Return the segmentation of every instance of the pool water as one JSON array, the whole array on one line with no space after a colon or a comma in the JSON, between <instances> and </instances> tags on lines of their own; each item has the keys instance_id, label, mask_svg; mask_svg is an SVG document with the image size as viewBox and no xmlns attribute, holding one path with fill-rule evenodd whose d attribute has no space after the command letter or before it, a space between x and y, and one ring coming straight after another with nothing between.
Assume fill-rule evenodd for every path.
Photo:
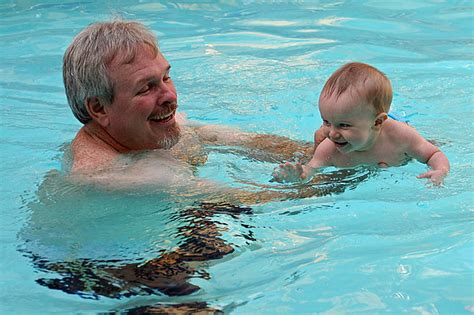
<instances>
[{"instance_id":1,"label":"pool water","mask_svg":"<svg viewBox=\"0 0 474 315\"><path fill-rule=\"evenodd\" d=\"M138 311L149 305L187 305L196 309L210 308L233 314L317 313L326 314L362 313L467 314L474 312L473 190L473 55L473 2L469 1L163 1L42 2L25 0L0 3L1 29L0 105L1 169L1 265L0 314L87 314ZM370 63L389 75L394 89L393 111L405 118L425 137L436 141L450 159L452 170L441 188L416 178L427 166L413 161L404 166L380 170L360 168L343 172L333 169L324 171L338 179L326 184L332 188L322 196L236 207L157 192L119 192L80 187L60 182L64 148L80 127L67 106L61 77L62 55L75 34L90 23L117 15L143 22L157 34L162 51L172 65L172 76L178 90L180 107L193 121L231 125L247 131L276 134L310 142L314 131L321 123L317 107L319 92L329 75L348 60ZM192 294L175 295L133 287L111 294L86 289L98 284L98 269L141 264L171 255L175 248L189 248L212 243L220 250L207 253L207 259L184 265L190 269L182 289ZM293 189L268 182L275 164L242 157L229 149L211 152L207 164L197 170L198 176L249 190L264 186L274 189ZM69 283L70 292L50 288L59 283ZM73 289L81 281L81 289Z\"/></svg>"}]
</instances>

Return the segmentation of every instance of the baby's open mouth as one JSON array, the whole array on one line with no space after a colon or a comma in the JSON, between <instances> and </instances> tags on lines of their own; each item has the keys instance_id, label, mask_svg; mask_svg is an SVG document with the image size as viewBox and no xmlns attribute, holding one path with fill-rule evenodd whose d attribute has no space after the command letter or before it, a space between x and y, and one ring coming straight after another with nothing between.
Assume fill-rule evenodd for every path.
<instances>
[{"instance_id":1,"label":"baby's open mouth","mask_svg":"<svg viewBox=\"0 0 474 315\"><path fill-rule=\"evenodd\" d=\"M340 147L345 145L349 142L340 142L332 140L335 144L335 145Z\"/></svg>"}]
</instances>

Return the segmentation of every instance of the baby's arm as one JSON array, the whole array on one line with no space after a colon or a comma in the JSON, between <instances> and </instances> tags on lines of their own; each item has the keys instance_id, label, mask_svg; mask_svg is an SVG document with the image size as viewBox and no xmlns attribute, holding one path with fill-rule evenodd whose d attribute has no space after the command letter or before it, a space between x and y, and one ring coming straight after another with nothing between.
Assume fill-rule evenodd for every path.
<instances>
[{"instance_id":1,"label":"baby's arm","mask_svg":"<svg viewBox=\"0 0 474 315\"><path fill-rule=\"evenodd\" d=\"M405 131L408 137L408 154L419 161L419 162L427 164L432 170L419 175L417 178L429 178L434 184L438 185L442 183L443 179L448 173L450 169L450 164L445 154L437 147L426 140L413 128L407 126Z\"/></svg>"},{"instance_id":2,"label":"baby's arm","mask_svg":"<svg viewBox=\"0 0 474 315\"><path fill-rule=\"evenodd\" d=\"M326 127L323 123L319 129L315 131L314 138L314 142L315 148L328 137L329 131L328 127Z\"/></svg>"},{"instance_id":3,"label":"baby's arm","mask_svg":"<svg viewBox=\"0 0 474 315\"><path fill-rule=\"evenodd\" d=\"M441 184L444 178L448 173L450 169L449 161L444 153L439 150L433 153L426 163L431 167L431 170L420 175L416 178L429 178L433 183L437 185Z\"/></svg>"},{"instance_id":4,"label":"baby's arm","mask_svg":"<svg viewBox=\"0 0 474 315\"><path fill-rule=\"evenodd\" d=\"M279 167L275 169L272 175L274 180L278 182L296 182L304 180L314 175L317 169L321 167L328 166L332 165L331 158L334 149L334 145L330 140L326 139L319 145L315 143L315 150L311 159L307 164L303 165L300 163L293 164L288 162L279 165ZM315 138L317 136L315 132Z\"/></svg>"}]
</instances>

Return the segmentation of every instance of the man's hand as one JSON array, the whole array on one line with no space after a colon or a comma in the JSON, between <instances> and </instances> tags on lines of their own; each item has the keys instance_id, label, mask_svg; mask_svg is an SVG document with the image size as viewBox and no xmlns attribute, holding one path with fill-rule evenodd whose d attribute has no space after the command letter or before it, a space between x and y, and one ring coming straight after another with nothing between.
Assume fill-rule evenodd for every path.
<instances>
[{"instance_id":1,"label":"man's hand","mask_svg":"<svg viewBox=\"0 0 474 315\"><path fill-rule=\"evenodd\" d=\"M272 175L274 181L281 183L288 182L300 182L306 178L303 167L301 163L292 164L287 162L278 166L274 171Z\"/></svg>"}]
</instances>

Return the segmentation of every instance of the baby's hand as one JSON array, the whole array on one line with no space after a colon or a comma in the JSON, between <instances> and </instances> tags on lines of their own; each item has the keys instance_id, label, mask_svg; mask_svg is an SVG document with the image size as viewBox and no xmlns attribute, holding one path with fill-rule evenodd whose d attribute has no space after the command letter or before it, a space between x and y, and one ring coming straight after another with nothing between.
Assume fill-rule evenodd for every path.
<instances>
[{"instance_id":1,"label":"baby's hand","mask_svg":"<svg viewBox=\"0 0 474 315\"><path fill-rule=\"evenodd\" d=\"M422 178L428 178L434 185L439 186L443 183L443 180L444 178L447 174L448 173L442 170L431 170L429 171L424 173L417 176L417 178L421 179Z\"/></svg>"},{"instance_id":2,"label":"baby's hand","mask_svg":"<svg viewBox=\"0 0 474 315\"><path fill-rule=\"evenodd\" d=\"M292 164L288 162L284 164L280 164L274 171L272 175L273 176L273 180L281 183L288 182L299 182L305 179L306 177L304 173L303 167L301 163Z\"/></svg>"}]
</instances>

